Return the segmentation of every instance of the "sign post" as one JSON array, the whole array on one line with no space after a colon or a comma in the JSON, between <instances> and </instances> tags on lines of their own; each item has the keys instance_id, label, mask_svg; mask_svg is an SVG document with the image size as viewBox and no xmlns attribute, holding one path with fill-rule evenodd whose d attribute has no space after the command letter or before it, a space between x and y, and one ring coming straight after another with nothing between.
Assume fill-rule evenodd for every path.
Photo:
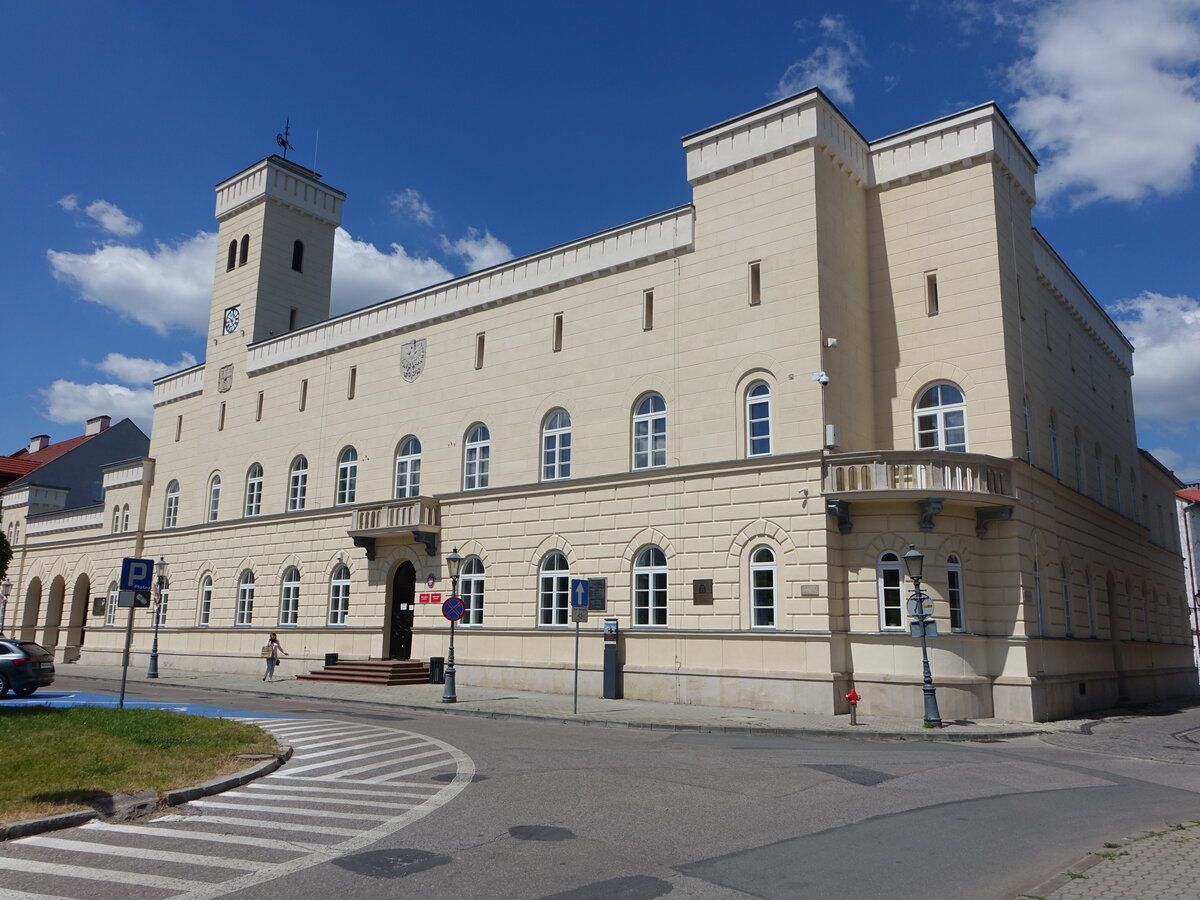
<instances>
[{"instance_id":1,"label":"sign post","mask_svg":"<svg viewBox=\"0 0 1200 900\"><path fill-rule=\"evenodd\" d=\"M570 597L572 620L576 625L575 634L574 686L573 695L573 714L577 714L578 708L579 653L580 641L580 623L588 621L590 586L590 579L572 579Z\"/></svg>"},{"instance_id":2,"label":"sign post","mask_svg":"<svg viewBox=\"0 0 1200 900\"><path fill-rule=\"evenodd\" d=\"M118 606L128 606L129 612L122 663L122 673L119 702L119 708L124 709L128 668L129 663L135 608L149 606L151 585L154 563L151 559L123 558L119 587Z\"/></svg>"},{"instance_id":3,"label":"sign post","mask_svg":"<svg viewBox=\"0 0 1200 900\"><path fill-rule=\"evenodd\" d=\"M453 594L442 603L442 614L450 623L450 635L445 683L443 693L442 702L448 703L457 702L455 673L454 650L455 623L462 618L465 612L465 607L461 598Z\"/></svg>"}]
</instances>

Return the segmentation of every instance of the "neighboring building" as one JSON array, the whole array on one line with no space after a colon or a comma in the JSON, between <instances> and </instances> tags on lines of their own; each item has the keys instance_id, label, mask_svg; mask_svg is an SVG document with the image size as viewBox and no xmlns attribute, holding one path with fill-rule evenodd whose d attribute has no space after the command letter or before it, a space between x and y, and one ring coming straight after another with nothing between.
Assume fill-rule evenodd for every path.
<instances>
[{"instance_id":1,"label":"neighboring building","mask_svg":"<svg viewBox=\"0 0 1200 900\"><path fill-rule=\"evenodd\" d=\"M1196 692L1178 535L1163 516L1180 484L1135 445L1131 345L1031 224L1036 161L996 106L987 104L869 143L820 92L811 90L683 138L692 203L351 313L328 318L333 241L345 196L293 162L270 156L217 186L218 254L205 362L157 381L150 461L106 474L105 508L138 508L133 534L116 541L100 521L68 534L28 529L16 569L26 637L56 634L40 600L52 580L114 587L122 555L166 558L172 599L159 644L163 666L253 672L266 633L276 629L294 657L426 657L445 653L447 626L425 582L448 594L442 559L455 546L466 559L460 592L469 608L456 642L459 682L569 692L574 648L568 597L571 578L607 578L607 615L619 619L625 696L679 702L843 713L851 685L874 715L921 715L921 650L908 631L903 553L919 546L940 632L930 648L943 717L1043 720L1115 703ZM89 620L86 661L117 663L125 637L111 606ZM585 628L583 688L599 694L600 628L595 615ZM145 656L150 616L139 619L134 650Z\"/></svg>"},{"instance_id":2,"label":"neighboring building","mask_svg":"<svg viewBox=\"0 0 1200 900\"><path fill-rule=\"evenodd\" d=\"M1191 627L1197 662L1200 666L1200 484L1194 483L1176 492L1177 502L1177 515L1183 543L1184 562L1187 575L1187 585L1191 618Z\"/></svg>"}]
</instances>

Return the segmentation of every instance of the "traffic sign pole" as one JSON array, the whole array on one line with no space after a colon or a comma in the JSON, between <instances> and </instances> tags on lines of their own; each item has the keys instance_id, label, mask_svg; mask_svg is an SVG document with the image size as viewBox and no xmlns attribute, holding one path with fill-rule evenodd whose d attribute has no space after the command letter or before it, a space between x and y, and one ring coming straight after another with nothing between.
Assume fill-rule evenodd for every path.
<instances>
[{"instance_id":1,"label":"traffic sign pole","mask_svg":"<svg viewBox=\"0 0 1200 900\"><path fill-rule=\"evenodd\" d=\"M579 660L580 634L580 623L576 619L575 640L574 694L573 697L573 714L577 714L578 700Z\"/></svg>"}]
</instances>

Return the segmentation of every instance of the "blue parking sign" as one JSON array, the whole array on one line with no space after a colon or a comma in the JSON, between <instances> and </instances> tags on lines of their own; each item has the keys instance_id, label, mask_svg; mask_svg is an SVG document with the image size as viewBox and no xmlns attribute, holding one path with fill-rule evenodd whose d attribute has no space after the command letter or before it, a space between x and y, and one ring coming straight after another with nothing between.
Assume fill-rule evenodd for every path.
<instances>
[{"instance_id":1,"label":"blue parking sign","mask_svg":"<svg viewBox=\"0 0 1200 900\"><path fill-rule=\"evenodd\" d=\"M154 566L154 561L150 559L124 558L123 561L119 589L123 591L150 591L152 586L152 578Z\"/></svg>"}]
</instances>

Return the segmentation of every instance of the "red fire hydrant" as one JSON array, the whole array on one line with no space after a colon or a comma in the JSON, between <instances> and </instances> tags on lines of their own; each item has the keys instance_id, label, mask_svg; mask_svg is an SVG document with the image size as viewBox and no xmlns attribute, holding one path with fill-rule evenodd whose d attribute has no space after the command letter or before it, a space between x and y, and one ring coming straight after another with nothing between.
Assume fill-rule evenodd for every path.
<instances>
[{"instance_id":1,"label":"red fire hydrant","mask_svg":"<svg viewBox=\"0 0 1200 900\"><path fill-rule=\"evenodd\" d=\"M858 702L863 698L852 688L844 697L848 701L850 708L850 722L851 726L858 725L856 715Z\"/></svg>"}]
</instances>

